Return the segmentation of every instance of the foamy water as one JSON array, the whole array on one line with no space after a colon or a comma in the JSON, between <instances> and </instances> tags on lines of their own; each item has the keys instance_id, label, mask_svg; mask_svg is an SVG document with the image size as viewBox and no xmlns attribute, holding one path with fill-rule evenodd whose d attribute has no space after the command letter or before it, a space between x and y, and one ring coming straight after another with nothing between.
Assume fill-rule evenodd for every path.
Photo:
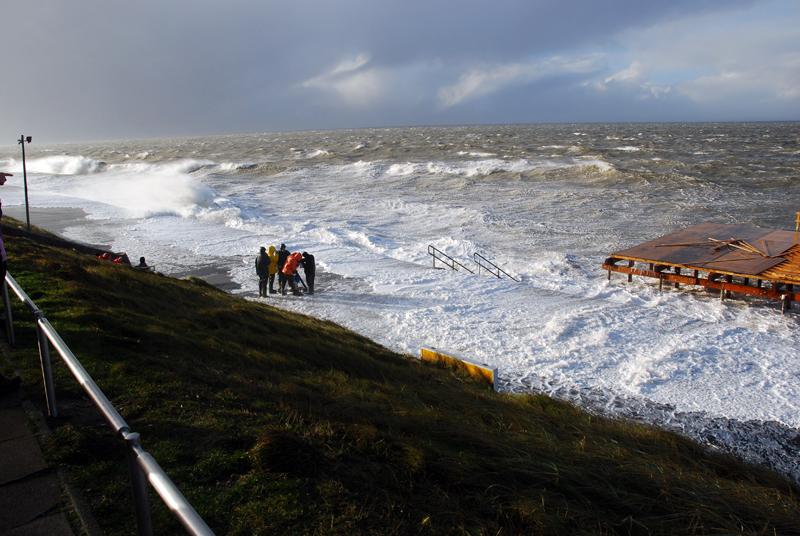
<instances>
[{"instance_id":1,"label":"foamy water","mask_svg":"<svg viewBox=\"0 0 800 536\"><path fill-rule=\"evenodd\" d=\"M609 284L600 266L608 253L698 222L743 223L790 229L800 200L796 186L800 173L798 124L764 125L617 125L375 130L275 134L41 148L30 146L28 166L32 205L82 207L92 221L66 229L72 239L109 243L134 258L144 255L164 273L178 273L209 264L225 267L245 298L257 296L252 260L260 245L287 243L288 249L312 252L317 258L319 293L312 298L274 297L266 300L273 305L336 321L395 350L414 354L428 344L498 367L504 390L541 390L569 398L592 408L674 427L699 438L731 426L752 430L746 438L717 432L717 441L751 459L759 460L759 434L775 432L788 444L800 425L800 316L781 316L774 304L719 300L702 292L659 292L652 283L615 276ZM473 269L472 255L478 251L522 281L433 269L427 245L433 245ZM4 204L21 204L20 182L16 176L3 189ZM0 153L0 169L20 170L15 153ZM778 467L798 478L797 461Z\"/></svg>"}]
</instances>

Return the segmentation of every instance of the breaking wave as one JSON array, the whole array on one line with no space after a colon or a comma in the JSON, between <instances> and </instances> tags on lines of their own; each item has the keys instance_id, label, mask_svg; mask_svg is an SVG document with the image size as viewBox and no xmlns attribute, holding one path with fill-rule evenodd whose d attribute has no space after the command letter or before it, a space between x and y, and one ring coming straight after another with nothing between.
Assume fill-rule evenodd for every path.
<instances>
[{"instance_id":1,"label":"breaking wave","mask_svg":"<svg viewBox=\"0 0 800 536\"><path fill-rule=\"evenodd\" d=\"M105 169L107 165L105 162L82 156L58 155L39 158L27 159L26 164L27 173L37 173L53 175L79 175L96 173ZM11 159L2 162L3 167L14 173L22 173L22 160Z\"/></svg>"},{"instance_id":2,"label":"breaking wave","mask_svg":"<svg viewBox=\"0 0 800 536\"><path fill-rule=\"evenodd\" d=\"M390 176L436 175L449 175L471 177L487 176L497 173L528 173L545 172L553 170L579 168L593 168L602 173L614 171L614 166L599 158L579 157L567 160L539 160L517 159L512 160L496 159L487 159L465 162L449 162L434 161L422 163L407 162L394 164L388 167L386 174Z\"/></svg>"}]
</instances>

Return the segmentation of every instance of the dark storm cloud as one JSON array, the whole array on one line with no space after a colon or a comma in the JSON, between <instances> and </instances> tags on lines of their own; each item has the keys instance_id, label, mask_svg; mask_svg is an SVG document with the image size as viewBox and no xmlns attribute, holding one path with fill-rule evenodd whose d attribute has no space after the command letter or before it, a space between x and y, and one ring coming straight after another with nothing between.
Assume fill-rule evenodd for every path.
<instances>
[{"instance_id":1,"label":"dark storm cloud","mask_svg":"<svg viewBox=\"0 0 800 536\"><path fill-rule=\"evenodd\" d=\"M644 28L678 18L758 3L746 0L684 0L670 2L517 0L495 1L385 1L365 0L274 2L230 1L153 1L131 2L90 0L17 3L4 5L5 33L0 108L5 139L24 131L59 140L267 130L448 122L491 122L512 119L537 120L530 110L538 91L548 100L554 84L569 83L576 103L590 93L574 89L575 76L609 68L600 57L577 69L565 60L563 73L553 72L546 81L541 76L554 64L541 58L574 55L615 46L614 37L627 30ZM501 91L511 85L510 98L492 99L492 91ZM548 120L558 120L559 105L551 105ZM575 120L571 111L564 109L564 120Z\"/></svg>"}]
</instances>

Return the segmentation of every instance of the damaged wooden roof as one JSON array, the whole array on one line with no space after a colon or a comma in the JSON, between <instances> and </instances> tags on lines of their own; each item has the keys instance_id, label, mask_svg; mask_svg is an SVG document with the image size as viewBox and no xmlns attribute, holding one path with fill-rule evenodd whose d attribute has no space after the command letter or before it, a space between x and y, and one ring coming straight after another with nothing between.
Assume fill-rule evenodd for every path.
<instances>
[{"instance_id":1,"label":"damaged wooden roof","mask_svg":"<svg viewBox=\"0 0 800 536\"><path fill-rule=\"evenodd\" d=\"M717 273L753 277L791 283L800 283L800 247L795 240L795 233L790 231L765 229L746 224L728 225L724 224L704 223L685 228L627 249L610 254L614 258L677 266Z\"/></svg>"}]
</instances>

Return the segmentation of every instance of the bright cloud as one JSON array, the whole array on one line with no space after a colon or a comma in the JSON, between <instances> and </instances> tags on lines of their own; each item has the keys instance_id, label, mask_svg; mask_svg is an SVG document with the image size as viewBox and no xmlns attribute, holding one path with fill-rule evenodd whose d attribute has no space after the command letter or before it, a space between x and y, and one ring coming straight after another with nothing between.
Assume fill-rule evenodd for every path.
<instances>
[{"instance_id":1,"label":"bright cloud","mask_svg":"<svg viewBox=\"0 0 800 536\"><path fill-rule=\"evenodd\" d=\"M456 83L441 88L438 93L439 103L446 107L452 107L465 101L484 96L511 86L527 84L538 80L561 75L589 73L598 69L601 56L596 54L582 57L572 58L559 56L540 61L534 61L526 63L512 63L487 67L475 67L462 74Z\"/></svg>"},{"instance_id":2,"label":"bright cloud","mask_svg":"<svg viewBox=\"0 0 800 536\"><path fill-rule=\"evenodd\" d=\"M380 69L368 67L370 60L369 56L363 53L350 58L345 58L329 70L304 81L300 85L305 88L311 88L334 92L345 102L352 106L364 106L372 104L379 99L384 92L384 76Z\"/></svg>"},{"instance_id":3,"label":"bright cloud","mask_svg":"<svg viewBox=\"0 0 800 536\"><path fill-rule=\"evenodd\" d=\"M635 60L630 66L625 69L605 78L603 82L606 85L616 82L621 82L625 83L632 82L637 82L641 80L644 70L642 64Z\"/></svg>"},{"instance_id":4,"label":"bright cloud","mask_svg":"<svg viewBox=\"0 0 800 536\"><path fill-rule=\"evenodd\" d=\"M633 61L629 66L624 69L610 75L599 81L595 81L592 83L587 82L583 86L592 86L597 90L603 92L621 88L628 90L633 90L638 98L642 99L651 98L659 98L671 93L673 88L669 85L661 85L653 83L646 78L648 74L643 64L639 61Z\"/></svg>"}]
</instances>

